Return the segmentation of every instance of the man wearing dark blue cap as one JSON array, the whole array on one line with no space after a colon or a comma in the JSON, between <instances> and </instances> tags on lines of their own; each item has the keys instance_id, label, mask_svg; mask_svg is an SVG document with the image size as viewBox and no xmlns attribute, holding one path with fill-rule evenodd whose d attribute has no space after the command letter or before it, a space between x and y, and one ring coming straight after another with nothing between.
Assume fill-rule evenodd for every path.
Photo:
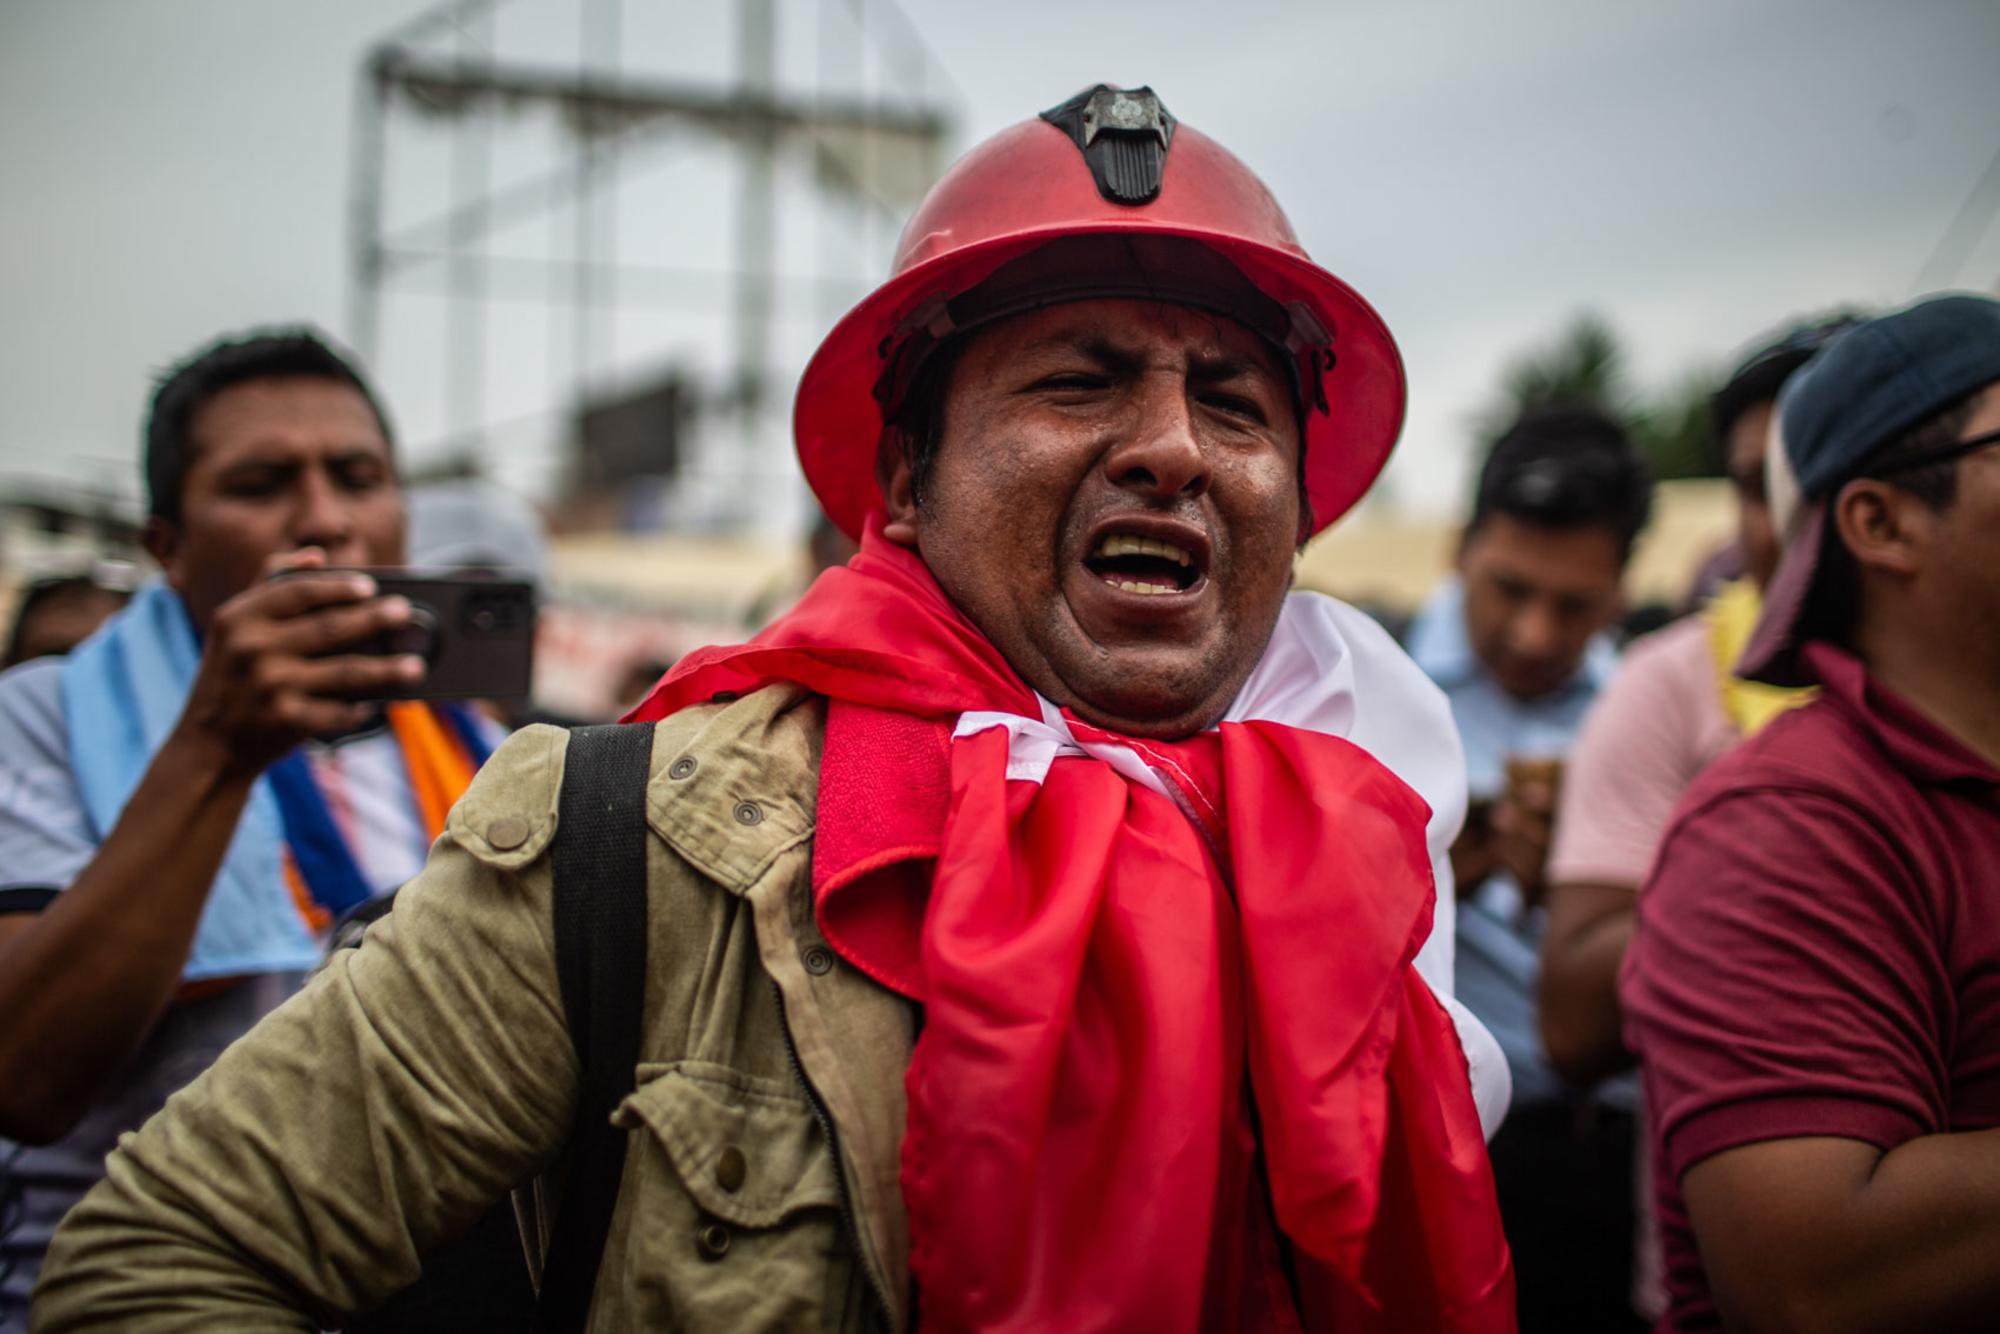
<instances>
[{"instance_id":1,"label":"man wearing dark blue cap","mask_svg":"<svg viewBox=\"0 0 2000 1334\"><path fill-rule=\"evenodd\" d=\"M1855 328L1819 355L1785 387L1768 468L1785 552L1740 672L1774 684L1817 684L1820 698L1778 720L1705 773L1682 804L1639 903L1639 926L1623 982L1628 1039L1643 1061L1668 1272L1667 1328L1988 1330L2000 1305L2000 808L2000 301L1940 296Z\"/></svg>"}]
</instances>

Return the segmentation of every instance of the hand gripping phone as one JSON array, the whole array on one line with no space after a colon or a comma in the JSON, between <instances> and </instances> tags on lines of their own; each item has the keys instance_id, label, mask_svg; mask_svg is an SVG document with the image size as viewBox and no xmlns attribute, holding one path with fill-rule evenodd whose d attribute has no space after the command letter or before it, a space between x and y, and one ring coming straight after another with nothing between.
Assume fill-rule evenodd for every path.
<instances>
[{"instance_id":1,"label":"hand gripping phone","mask_svg":"<svg viewBox=\"0 0 2000 1334\"><path fill-rule=\"evenodd\" d=\"M426 672L420 680L393 692L371 693L360 698L455 699L520 699L530 695L536 618L535 591L528 581L507 576L453 571L425 571L402 568L359 569L375 581L378 596L401 596L409 602L412 616L406 625L334 651L339 653L414 654L426 661Z\"/></svg>"}]
</instances>

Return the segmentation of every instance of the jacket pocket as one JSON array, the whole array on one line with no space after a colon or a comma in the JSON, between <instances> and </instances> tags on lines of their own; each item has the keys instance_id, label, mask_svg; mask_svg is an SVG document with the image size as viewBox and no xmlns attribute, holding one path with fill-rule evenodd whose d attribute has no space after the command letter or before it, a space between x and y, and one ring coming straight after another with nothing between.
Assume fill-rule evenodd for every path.
<instances>
[{"instance_id":1,"label":"jacket pocket","mask_svg":"<svg viewBox=\"0 0 2000 1334\"><path fill-rule=\"evenodd\" d=\"M632 1131L624 1187L631 1206L623 1239L627 1285L638 1320L650 1327L696 1330L809 1329L849 1327L859 1309L858 1274L843 1230L838 1172L814 1111L801 1090L702 1061L640 1065L639 1085L614 1114L614 1122Z\"/></svg>"}]
</instances>

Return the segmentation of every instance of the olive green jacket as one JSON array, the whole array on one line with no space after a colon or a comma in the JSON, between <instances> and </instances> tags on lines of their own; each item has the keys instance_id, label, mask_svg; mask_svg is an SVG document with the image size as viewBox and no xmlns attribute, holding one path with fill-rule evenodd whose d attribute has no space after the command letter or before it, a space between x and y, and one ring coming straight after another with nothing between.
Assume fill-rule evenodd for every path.
<instances>
[{"instance_id":1,"label":"olive green jacket","mask_svg":"<svg viewBox=\"0 0 2000 1334\"><path fill-rule=\"evenodd\" d=\"M514 1188L539 1177L529 1231L545 1245L579 1074L557 982L551 915L551 855L568 734L540 726L515 735L494 755L456 808L425 869L366 938L240 1041L110 1157L107 1174L57 1232L32 1306L35 1329L317 1330L371 1305L418 1276L420 1255ZM836 958L815 926L809 880L824 702L791 688L771 688L730 704L693 708L657 725L648 793L649 963L636 1087L613 1117L632 1133L592 1309L592 1330L908 1328L908 1235L897 1176L914 1010Z\"/></svg>"}]
</instances>

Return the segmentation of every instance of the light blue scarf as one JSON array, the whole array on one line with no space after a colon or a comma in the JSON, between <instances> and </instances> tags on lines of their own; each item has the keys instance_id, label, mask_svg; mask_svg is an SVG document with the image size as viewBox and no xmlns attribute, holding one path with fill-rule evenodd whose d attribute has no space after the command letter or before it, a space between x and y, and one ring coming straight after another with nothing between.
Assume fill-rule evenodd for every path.
<instances>
[{"instance_id":1,"label":"light blue scarf","mask_svg":"<svg viewBox=\"0 0 2000 1334\"><path fill-rule=\"evenodd\" d=\"M184 602L161 580L144 585L125 608L66 659L60 682L73 772L92 831L101 843L116 822L152 760L181 715L196 674L201 652ZM321 948L294 905L282 871L283 832L278 807L266 778L256 782L204 909L183 975L185 980L258 973L309 970L319 959Z\"/></svg>"}]
</instances>

